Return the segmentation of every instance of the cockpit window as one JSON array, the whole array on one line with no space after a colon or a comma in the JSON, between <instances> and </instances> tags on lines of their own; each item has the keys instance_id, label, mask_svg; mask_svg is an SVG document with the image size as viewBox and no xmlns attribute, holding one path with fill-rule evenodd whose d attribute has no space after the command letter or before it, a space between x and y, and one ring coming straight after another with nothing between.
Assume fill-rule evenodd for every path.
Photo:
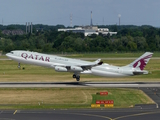
<instances>
[{"instance_id":1,"label":"cockpit window","mask_svg":"<svg viewBox=\"0 0 160 120\"><path fill-rule=\"evenodd\" d=\"M11 52L9 53L13 54L15 53Z\"/></svg>"}]
</instances>

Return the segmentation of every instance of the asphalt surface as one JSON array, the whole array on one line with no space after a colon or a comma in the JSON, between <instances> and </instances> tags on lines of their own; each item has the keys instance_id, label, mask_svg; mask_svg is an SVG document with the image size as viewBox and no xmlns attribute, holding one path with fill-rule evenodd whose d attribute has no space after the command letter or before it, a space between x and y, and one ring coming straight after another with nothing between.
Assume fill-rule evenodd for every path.
<instances>
[{"instance_id":1,"label":"asphalt surface","mask_svg":"<svg viewBox=\"0 0 160 120\"><path fill-rule=\"evenodd\" d=\"M160 86L159 88L157 87L148 87L146 88L140 88L143 92L147 94L153 101L155 101L157 108L160 108Z\"/></svg>"},{"instance_id":2,"label":"asphalt surface","mask_svg":"<svg viewBox=\"0 0 160 120\"><path fill-rule=\"evenodd\" d=\"M38 87L112 87L117 88L115 87L119 88L121 87L122 88L136 88L145 87L143 88L150 87L155 87L160 88L160 82L0 82L0 88L4 88L9 87L7 88L14 87L35 87L33 88Z\"/></svg>"},{"instance_id":3,"label":"asphalt surface","mask_svg":"<svg viewBox=\"0 0 160 120\"><path fill-rule=\"evenodd\" d=\"M149 110L135 109L86 109L76 110L78 109L73 110L69 110L65 109L66 110L14 110L0 111L0 120L99 120L103 119L112 120L143 120L152 120L150 119L159 120L160 118L160 109Z\"/></svg>"}]
</instances>

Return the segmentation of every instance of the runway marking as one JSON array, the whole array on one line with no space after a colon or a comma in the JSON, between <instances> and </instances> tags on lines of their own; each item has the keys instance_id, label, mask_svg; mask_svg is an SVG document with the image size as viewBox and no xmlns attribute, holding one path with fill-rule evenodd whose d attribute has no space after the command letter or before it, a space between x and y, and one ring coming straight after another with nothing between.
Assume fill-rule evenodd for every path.
<instances>
[{"instance_id":1,"label":"runway marking","mask_svg":"<svg viewBox=\"0 0 160 120\"><path fill-rule=\"evenodd\" d=\"M160 113L160 111L155 111L157 112L147 112L135 114L128 115L122 116L115 118L111 119L113 120L116 120L129 117L133 117L145 115L153 114Z\"/></svg>"},{"instance_id":2,"label":"runway marking","mask_svg":"<svg viewBox=\"0 0 160 120\"><path fill-rule=\"evenodd\" d=\"M16 112L12 113L15 115L17 112L17 110L14 111Z\"/></svg>"},{"instance_id":3,"label":"runway marking","mask_svg":"<svg viewBox=\"0 0 160 120\"><path fill-rule=\"evenodd\" d=\"M85 98L85 102L83 104L87 103L88 101L88 99L86 94L83 90L82 93L84 94Z\"/></svg>"},{"instance_id":4,"label":"runway marking","mask_svg":"<svg viewBox=\"0 0 160 120\"><path fill-rule=\"evenodd\" d=\"M92 100L92 94L94 93L90 93L88 90L87 92L88 94L91 100Z\"/></svg>"}]
</instances>

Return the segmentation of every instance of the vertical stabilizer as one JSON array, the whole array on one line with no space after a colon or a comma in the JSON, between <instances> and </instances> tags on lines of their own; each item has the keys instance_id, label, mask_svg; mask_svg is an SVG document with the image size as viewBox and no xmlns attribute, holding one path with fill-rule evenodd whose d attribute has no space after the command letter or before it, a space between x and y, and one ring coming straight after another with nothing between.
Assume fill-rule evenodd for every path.
<instances>
[{"instance_id":1,"label":"vertical stabilizer","mask_svg":"<svg viewBox=\"0 0 160 120\"><path fill-rule=\"evenodd\" d=\"M154 53L148 52L145 53L134 61L128 65L126 65L136 69L143 70L149 61L153 54Z\"/></svg>"}]
</instances>

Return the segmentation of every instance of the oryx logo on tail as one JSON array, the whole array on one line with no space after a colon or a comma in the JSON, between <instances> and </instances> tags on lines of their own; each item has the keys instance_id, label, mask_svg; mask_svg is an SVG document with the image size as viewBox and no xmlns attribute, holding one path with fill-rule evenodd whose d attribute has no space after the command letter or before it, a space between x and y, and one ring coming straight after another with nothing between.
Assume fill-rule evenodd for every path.
<instances>
[{"instance_id":1,"label":"oryx logo on tail","mask_svg":"<svg viewBox=\"0 0 160 120\"><path fill-rule=\"evenodd\" d=\"M136 61L135 62L133 65L134 68L138 68L139 66L140 70L143 70L144 68L145 67L152 56L152 54L151 54L146 56L142 58L141 58Z\"/></svg>"}]
</instances>

